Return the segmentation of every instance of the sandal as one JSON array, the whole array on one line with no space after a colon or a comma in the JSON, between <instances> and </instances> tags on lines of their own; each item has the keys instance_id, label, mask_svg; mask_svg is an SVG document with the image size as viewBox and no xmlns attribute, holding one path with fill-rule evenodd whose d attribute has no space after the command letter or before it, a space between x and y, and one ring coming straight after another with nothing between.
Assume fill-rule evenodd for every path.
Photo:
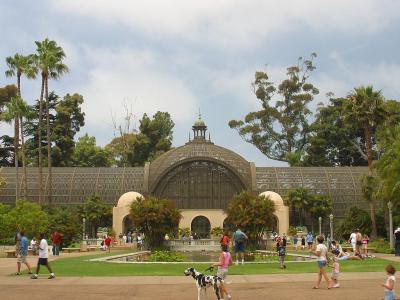
<instances>
[{"instance_id":1,"label":"sandal","mask_svg":"<svg viewBox=\"0 0 400 300\"><path fill-rule=\"evenodd\" d=\"M313 289L319 289L319 287L314 286Z\"/></svg>"}]
</instances>

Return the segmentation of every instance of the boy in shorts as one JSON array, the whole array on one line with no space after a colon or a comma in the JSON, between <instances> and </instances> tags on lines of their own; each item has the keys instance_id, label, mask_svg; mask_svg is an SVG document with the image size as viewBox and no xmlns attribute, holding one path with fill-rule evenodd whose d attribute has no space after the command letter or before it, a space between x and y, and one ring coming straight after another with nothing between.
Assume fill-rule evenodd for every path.
<instances>
[{"instance_id":1,"label":"boy in shorts","mask_svg":"<svg viewBox=\"0 0 400 300\"><path fill-rule=\"evenodd\" d=\"M38 265L37 263L36 273L30 277L32 278L30 279L38 279L38 275L40 268L41 265L45 265L50 273L50 277L49 275L48 279L54 279L55 275L52 270L48 262L48 244L45 238L44 239L44 234L40 234L39 254Z\"/></svg>"},{"instance_id":2,"label":"boy in shorts","mask_svg":"<svg viewBox=\"0 0 400 300\"><path fill-rule=\"evenodd\" d=\"M29 264L27 261L28 249L28 240L25 236L23 231L21 231L20 234L20 241L18 246L17 261L17 271L16 275L21 275L21 271L20 273L22 263L26 265L28 269L29 273L27 274L32 274L30 265Z\"/></svg>"}]
</instances>

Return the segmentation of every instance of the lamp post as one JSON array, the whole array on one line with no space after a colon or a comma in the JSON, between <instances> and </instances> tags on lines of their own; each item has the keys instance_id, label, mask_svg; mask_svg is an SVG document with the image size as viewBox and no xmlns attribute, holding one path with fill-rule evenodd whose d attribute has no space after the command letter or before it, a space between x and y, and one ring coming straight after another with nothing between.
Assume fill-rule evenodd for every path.
<instances>
[{"instance_id":1,"label":"lamp post","mask_svg":"<svg viewBox=\"0 0 400 300\"><path fill-rule=\"evenodd\" d=\"M390 248L392 249L394 247L393 238L393 226L392 215L392 211L393 205L391 201L390 200L387 204L387 205L389 212L389 234Z\"/></svg>"},{"instance_id":2,"label":"lamp post","mask_svg":"<svg viewBox=\"0 0 400 300\"><path fill-rule=\"evenodd\" d=\"M333 235L333 219L334 217L332 213L329 215L330 223L330 232L331 240L334 240Z\"/></svg>"},{"instance_id":3,"label":"lamp post","mask_svg":"<svg viewBox=\"0 0 400 300\"><path fill-rule=\"evenodd\" d=\"M86 223L86 219L84 216L82 220L83 221L82 234L82 241L86 240L85 239L85 233Z\"/></svg>"},{"instance_id":4,"label":"lamp post","mask_svg":"<svg viewBox=\"0 0 400 300\"><path fill-rule=\"evenodd\" d=\"M322 232L321 227L322 219L321 215L318 219L319 223L319 234L320 236Z\"/></svg>"}]
</instances>

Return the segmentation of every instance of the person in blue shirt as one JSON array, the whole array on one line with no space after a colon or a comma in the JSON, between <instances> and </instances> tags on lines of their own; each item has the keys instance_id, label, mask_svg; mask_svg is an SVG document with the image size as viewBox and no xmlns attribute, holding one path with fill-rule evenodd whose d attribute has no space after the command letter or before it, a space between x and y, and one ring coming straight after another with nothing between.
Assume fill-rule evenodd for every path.
<instances>
[{"instance_id":1,"label":"person in blue shirt","mask_svg":"<svg viewBox=\"0 0 400 300\"><path fill-rule=\"evenodd\" d=\"M312 250L313 241L313 237L312 232L309 232L306 237L306 241L308 245L308 249L311 250Z\"/></svg>"},{"instance_id":2,"label":"person in blue shirt","mask_svg":"<svg viewBox=\"0 0 400 300\"><path fill-rule=\"evenodd\" d=\"M244 264L244 257L245 247L245 243L248 238L246 234L239 229L238 227L233 236L233 240L235 245L236 261L236 265L238 265L241 258L241 263Z\"/></svg>"},{"instance_id":3,"label":"person in blue shirt","mask_svg":"<svg viewBox=\"0 0 400 300\"><path fill-rule=\"evenodd\" d=\"M21 271L21 264L24 263L27 267L29 272L27 273L32 274L30 265L29 264L26 259L28 254L28 240L23 231L21 231L20 234L20 239L17 256L17 271L16 275L21 275L20 269Z\"/></svg>"}]
</instances>

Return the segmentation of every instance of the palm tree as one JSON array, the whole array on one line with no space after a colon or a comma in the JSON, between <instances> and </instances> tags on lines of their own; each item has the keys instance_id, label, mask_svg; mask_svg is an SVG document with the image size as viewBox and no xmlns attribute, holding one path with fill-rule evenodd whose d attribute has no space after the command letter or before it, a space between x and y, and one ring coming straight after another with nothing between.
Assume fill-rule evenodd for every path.
<instances>
[{"instance_id":1,"label":"palm tree","mask_svg":"<svg viewBox=\"0 0 400 300\"><path fill-rule=\"evenodd\" d=\"M24 197L27 198L27 185L26 162L25 154L24 131L24 119L32 118L34 114L29 105L19 97L13 97L9 103L7 103L5 112L2 115L2 119L7 122L12 122L12 120L18 120L21 127L21 151L22 161L24 168L24 178L23 185Z\"/></svg>"},{"instance_id":2,"label":"palm tree","mask_svg":"<svg viewBox=\"0 0 400 300\"><path fill-rule=\"evenodd\" d=\"M44 94L46 101L46 114L47 118L46 120L47 142L48 166L48 184L49 188L48 195L48 201L50 205L52 201L52 191L51 146L51 135L49 113L48 81L49 79L58 79L65 73L69 71L67 66L63 62L63 60L66 56L63 49L54 41L47 38L40 42L35 40L37 54L35 56L37 65L41 73L42 80L39 109L39 124L38 128L39 146L39 182L42 188L42 164L41 141L42 143L41 135L43 112L43 108L42 103ZM41 188L40 200L44 190Z\"/></svg>"},{"instance_id":3,"label":"palm tree","mask_svg":"<svg viewBox=\"0 0 400 300\"><path fill-rule=\"evenodd\" d=\"M21 98L21 77L23 74L29 79L35 79L37 72L32 55L24 56L18 53L17 53L12 57L7 57L6 61L8 68L4 74L8 77L17 76L17 97ZM19 197L19 165L18 167L19 153L20 127L19 118L16 116L14 120L14 142L16 177L16 201ZM25 177L24 178L26 186L26 167L23 163Z\"/></svg>"},{"instance_id":4,"label":"palm tree","mask_svg":"<svg viewBox=\"0 0 400 300\"><path fill-rule=\"evenodd\" d=\"M368 176L372 177L373 171L373 133L375 128L385 120L386 113L384 107L384 99L381 92L374 90L372 86L362 86L355 89L349 96L348 110L349 112L347 117L351 122L355 122L363 129L364 133L365 145L368 163ZM371 237L377 237L377 228L375 215L376 213L376 206L375 197L369 197L371 219L372 221L372 228Z\"/></svg>"}]
</instances>

